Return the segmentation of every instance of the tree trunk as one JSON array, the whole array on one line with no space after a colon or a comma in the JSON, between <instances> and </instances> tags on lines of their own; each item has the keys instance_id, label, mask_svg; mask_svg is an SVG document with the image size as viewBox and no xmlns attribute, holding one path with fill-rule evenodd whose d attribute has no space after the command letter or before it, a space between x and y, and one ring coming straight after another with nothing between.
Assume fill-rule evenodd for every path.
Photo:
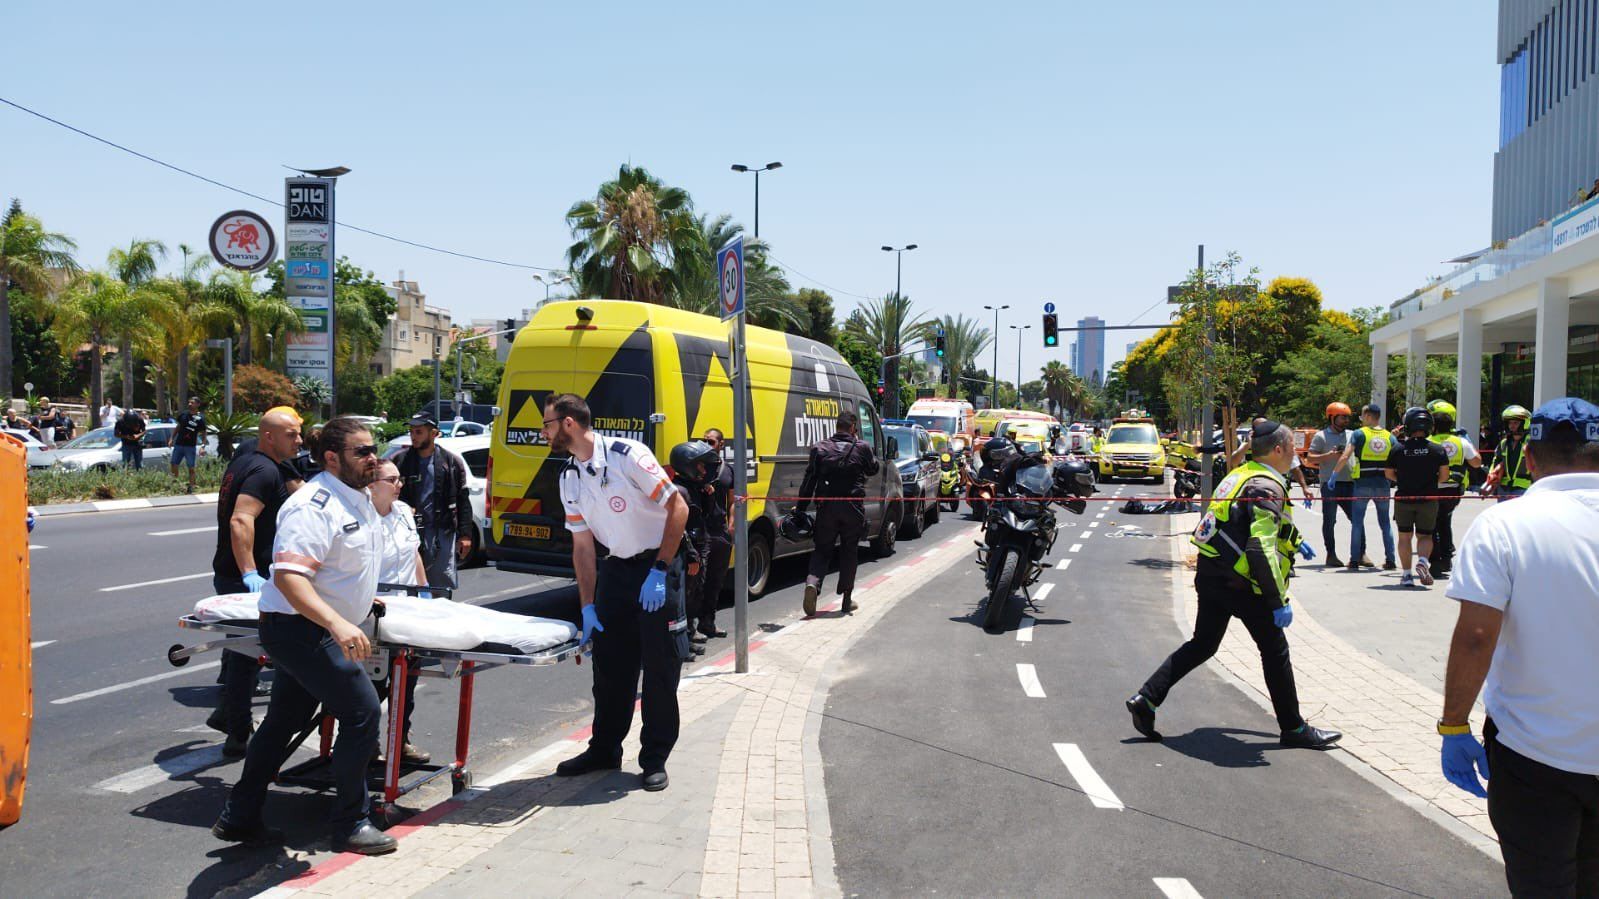
<instances>
[{"instance_id":1,"label":"tree trunk","mask_svg":"<svg viewBox=\"0 0 1599 899\"><path fill-rule=\"evenodd\" d=\"M126 409L132 409L134 404L135 370L132 348L131 337L123 336L119 342L119 354L121 358L122 378L122 406Z\"/></svg>"},{"instance_id":2,"label":"tree trunk","mask_svg":"<svg viewBox=\"0 0 1599 899\"><path fill-rule=\"evenodd\" d=\"M239 355L238 363L242 365L249 365L253 363L253 344L251 324L247 313L241 319Z\"/></svg>"},{"instance_id":3,"label":"tree trunk","mask_svg":"<svg viewBox=\"0 0 1599 899\"><path fill-rule=\"evenodd\" d=\"M158 417L167 418L171 415L165 372L157 371L154 378L155 401Z\"/></svg>"},{"instance_id":4,"label":"tree trunk","mask_svg":"<svg viewBox=\"0 0 1599 899\"><path fill-rule=\"evenodd\" d=\"M98 330L91 331L90 372L91 411L92 421L99 418L100 409L104 404L103 368L101 348L101 336ZM102 422L99 426L103 426L107 423Z\"/></svg>"},{"instance_id":5,"label":"tree trunk","mask_svg":"<svg viewBox=\"0 0 1599 899\"><path fill-rule=\"evenodd\" d=\"M178 399L180 403L186 403L189 393L189 360L190 348L186 344L180 349L177 361L177 387Z\"/></svg>"},{"instance_id":6,"label":"tree trunk","mask_svg":"<svg viewBox=\"0 0 1599 899\"><path fill-rule=\"evenodd\" d=\"M8 279L0 274L0 396L10 399L13 389L12 329L10 316Z\"/></svg>"}]
</instances>

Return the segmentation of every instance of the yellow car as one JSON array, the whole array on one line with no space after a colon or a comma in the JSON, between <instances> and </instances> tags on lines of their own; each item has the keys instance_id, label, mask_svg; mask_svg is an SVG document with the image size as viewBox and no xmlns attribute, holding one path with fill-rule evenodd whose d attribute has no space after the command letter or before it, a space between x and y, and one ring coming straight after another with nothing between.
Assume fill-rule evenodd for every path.
<instances>
[{"instance_id":1,"label":"yellow car","mask_svg":"<svg viewBox=\"0 0 1599 899\"><path fill-rule=\"evenodd\" d=\"M1122 478L1147 478L1158 484L1164 484L1166 462L1165 453L1155 423L1148 419L1117 419L1112 424L1099 453L1098 468L1101 479Z\"/></svg>"}]
</instances>

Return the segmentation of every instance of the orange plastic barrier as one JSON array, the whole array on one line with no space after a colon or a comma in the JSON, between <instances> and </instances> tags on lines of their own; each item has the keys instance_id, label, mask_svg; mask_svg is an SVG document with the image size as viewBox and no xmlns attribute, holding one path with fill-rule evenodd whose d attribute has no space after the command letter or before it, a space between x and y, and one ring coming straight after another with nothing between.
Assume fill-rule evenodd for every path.
<instances>
[{"instance_id":1,"label":"orange plastic barrier","mask_svg":"<svg viewBox=\"0 0 1599 899\"><path fill-rule=\"evenodd\" d=\"M32 696L29 553L26 520L26 475L25 448L13 438L0 437L0 828L14 823L20 818L25 790L32 720Z\"/></svg>"}]
</instances>

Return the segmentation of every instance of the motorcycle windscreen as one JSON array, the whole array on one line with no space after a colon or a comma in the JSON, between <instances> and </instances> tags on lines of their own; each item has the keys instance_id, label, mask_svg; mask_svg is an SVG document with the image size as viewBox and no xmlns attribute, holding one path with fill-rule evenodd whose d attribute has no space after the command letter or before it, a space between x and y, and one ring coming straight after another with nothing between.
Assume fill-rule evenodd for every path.
<instances>
[{"instance_id":1,"label":"motorcycle windscreen","mask_svg":"<svg viewBox=\"0 0 1599 899\"><path fill-rule=\"evenodd\" d=\"M1016 477L1016 485L1019 491L1031 496L1047 496L1050 492L1053 485L1053 479L1049 467L1044 465L1034 465L1021 470Z\"/></svg>"}]
</instances>

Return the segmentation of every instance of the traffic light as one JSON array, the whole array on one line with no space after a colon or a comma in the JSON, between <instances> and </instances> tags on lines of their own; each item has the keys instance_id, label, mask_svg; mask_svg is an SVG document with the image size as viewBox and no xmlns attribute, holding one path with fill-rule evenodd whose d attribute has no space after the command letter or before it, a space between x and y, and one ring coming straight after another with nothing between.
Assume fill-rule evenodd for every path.
<instances>
[{"instance_id":1,"label":"traffic light","mask_svg":"<svg viewBox=\"0 0 1599 899\"><path fill-rule=\"evenodd\" d=\"M935 353L938 358L944 358L946 354L946 338L944 333L941 329L937 334L935 340Z\"/></svg>"},{"instance_id":2,"label":"traffic light","mask_svg":"<svg viewBox=\"0 0 1599 899\"><path fill-rule=\"evenodd\" d=\"M1047 312L1043 317L1043 341L1045 347L1057 347L1059 342L1057 314Z\"/></svg>"},{"instance_id":3,"label":"traffic light","mask_svg":"<svg viewBox=\"0 0 1599 899\"><path fill-rule=\"evenodd\" d=\"M504 328L501 330L508 331L516 331L516 319L512 318L509 318L504 321Z\"/></svg>"}]
</instances>

